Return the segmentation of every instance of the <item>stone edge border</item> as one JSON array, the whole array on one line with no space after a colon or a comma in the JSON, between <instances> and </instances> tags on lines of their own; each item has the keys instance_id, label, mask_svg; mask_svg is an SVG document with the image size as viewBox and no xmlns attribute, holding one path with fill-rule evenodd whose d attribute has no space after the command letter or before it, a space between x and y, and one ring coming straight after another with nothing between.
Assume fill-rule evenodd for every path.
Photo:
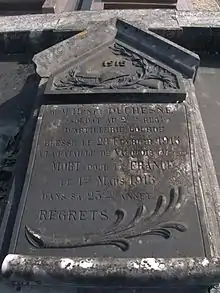
<instances>
[{"instance_id":1,"label":"stone edge border","mask_svg":"<svg viewBox=\"0 0 220 293\"><path fill-rule=\"evenodd\" d=\"M0 53L7 54L15 54L19 53L26 54L32 59L32 55L44 50L59 42L69 38L80 32L84 31L89 27L117 18L134 25L143 30L149 30L192 51L201 54L206 53L208 47L209 53L215 54L220 52L220 12L188 11L180 11L156 9L152 10L124 10L94 11L77 11L69 13L53 14L41 14L13 16L0 16Z\"/></svg>"},{"instance_id":2,"label":"stone edge border","mask_svg":"<svg viewBox=\"0 0 220 293\"><path fill-rule=\"evenodd\" d=\"M117 17L139 25L143 29L149 28L166 30L167 29L178 30L184 27L186 27L220 28L220 12L190 11L176 11L172 10L150 9L148 10L118 10L96 11L77 11L69 13L69 12L58 14L40 14L30 15L8 16L0 17L0 33L27 31L58 30L66 30L81 31L87 28L88 25L93 22L101 22Z\"/></svg>"},{"instance_id":3,"label":"stone edge border","mask_svg":"<svg viewBox=\"0 0 220 293\"><path fill-rule=\"evenodd\" d=\"M220 258L214 258L210 259L204 258L177 258L173 259L155 258L124 259L120 258L115 259L111 258L68 258L46 257L34 257L12 254L6 256L2 265L2 273L8 277L10 281L17 282L21 281L34 284L51 284L70 283L75 286L86 285L93 286L97 285L101 286L106 285L121 286L132 287L130 286L160 287L161 285L169 287L182 286L207 286L214 285L218 283L220 279L220 272L219 268L220 262Z\"/></svg>"},{"instance_id":4,"label":"stone edge border","mask_svg":"<svg viewBox=\"0 0 220 293\"><path fill-rule=\"evenodd\" d=\"M87 285L91 286L104 285L122 286L126 284L126 287L140 286L149 287L157 287L162 285L167 287L186 286L195 286L200 284L200 286L211 287L220 282L220 260L219 253L220 241L218 235L214 234L215 229L219 227L219 218L215 215L219 214L220 205L219 188L209 147L199 108L194 86L191 80L186 80L185 84L189 94L186 103L191 107L190 116L191 123L196 120L192 132L198 135L193 140L194 150L191 151L196 154L194 165L199 163L199 185L203 193L202 197L206 208L206 213L205 218L213 218L213 227L210 227L210 238L213 245L211 248L211 257L193 258L148 258L126 259L104 258L68 258L27 256L23 255L9 254L5 257L1 267L1 272L5 281L41 285L71 284L75 286ZM43 89L47 79L43 79L41 83Z\"/></svg>"}]
</instances>

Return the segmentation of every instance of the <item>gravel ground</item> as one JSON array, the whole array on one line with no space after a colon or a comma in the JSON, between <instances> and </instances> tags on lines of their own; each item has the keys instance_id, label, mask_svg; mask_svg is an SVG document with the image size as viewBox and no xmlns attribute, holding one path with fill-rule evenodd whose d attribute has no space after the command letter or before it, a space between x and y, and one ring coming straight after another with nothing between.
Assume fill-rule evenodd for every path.
<instances>
[{"instance_id":1,"label":"gravel ground","mask_svg":"<svg viewBox=\"0 0 220 293\"><path fill-rule=\"evenodd\" d=\"M215 11L216 11L220 10L220 5L217 3L219 3L218 0L191 0L193 7L193 9L198 10Z\"/></svg>"}]
</instances>

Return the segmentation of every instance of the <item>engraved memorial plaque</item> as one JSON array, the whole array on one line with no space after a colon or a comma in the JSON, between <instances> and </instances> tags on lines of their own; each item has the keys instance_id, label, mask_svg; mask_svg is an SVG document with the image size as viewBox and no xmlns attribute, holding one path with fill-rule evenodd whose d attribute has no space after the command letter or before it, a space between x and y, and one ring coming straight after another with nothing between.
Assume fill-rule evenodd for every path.
<instances>
[{"instance_id":1,"label":"engraved memorial plaque","mask_svg":"<svg viewBox=\"0 0 220 293\"><path fill-rule=\"evenodd\" d=\"M111 287L142 288L156 291L173 290L183 288L186 292L219 283L219 205L219 188L200 114L193 85L199 65L199 56L152 32L140 28L141 23L135 26L119 19L112 19L99 24L93 23L82 32L35 55L33 59L38 75L42 78L39 95L44 91L38 115L34 112L32 125L37 120L32 143L26 175L22 193L17 190L19 206L8 253L2 264L2 273L12 281L36 282L56 285L61 282L75 287Z\"/></svg>"},{"instance_id":2,"label":"engraved memorial plaque","mask_svg":"<svg viewBox=\"0 0 220 293\"><path fill-rule=\"evenodd\" d=\"M103 93L109 93L113 92L117 101L125 101L127 102L131 100L131 93L136 94L132 97L134 101L147 102L171 102L184 101L186 94L184 87L182 75L177 71L169 67L155 59L131 46L126 43L119 40L115 40L106 45L100 50L95 50L88 56L83 56L71 62L66 66L62 68L49 78L46 89L46 94L51 95L54 100L56 98L60 99L60 95L80 95L86 94L86 100L88 96L94 94L93 100L102 101ZM109 95L105 95L105 101L108 101Z\"/></svg>"},{"instance_id":3,"label":"engraved memorial plaque","mask_svg":"<svg viewBox=\"0 0 220 293\"><path fill-rule=\"evenodd\" d=\"M116 104L100 104L46 105L42 106L38 121L20 206L15 227L10 252L17 254L67 256L100 257L197 257L205 255L204 241L206 232L200 221L195 191L191 152L190 131L188 126L186 106L182 104Z\"/></svg>"}]
</instances>

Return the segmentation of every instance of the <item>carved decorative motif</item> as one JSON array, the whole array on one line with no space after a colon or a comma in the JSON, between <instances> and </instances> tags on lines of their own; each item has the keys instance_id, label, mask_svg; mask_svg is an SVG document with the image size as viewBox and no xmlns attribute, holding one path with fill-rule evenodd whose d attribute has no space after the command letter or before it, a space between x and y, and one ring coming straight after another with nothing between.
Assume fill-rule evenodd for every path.
<instances>
[{"instance_id":1,"label":"carved decorative motif","mask_svg":"<svg viewBox=\"0 0 220 293\"><path fill-rule=\"evenodd\" d=\"M142 205L137 208L135 215L127 224L124 224L126 213L122 208L115 211L116 220L112 226L105 230L101 231L96 234L88 234L83 236L82 239L74 238L59 238L55 236L48 236L38 233L28 226L25 227L26 237L30 244L37 248L72 248L105 245L113 245L118 247L123 251L129 250L129 239L146 236L159 236L168 239L172 236L172 231L185 232L187 228L186 224L178 222L174 220L168 220L173 219L175 214L180 210L183 200L183 194L182 187L180 187L176 190L172 188L167 201L167 196L160 195L157 199L155 208L148 215L146 206Z\"/></svg>"},{"instance_id":2,"label":"carved decorative motif","mask_svg":"<svg viewBox=\"0 0 220 293\"><path fill-rule=\"evenodd\" d=\"M118 62L119 66L112 66L113 62L115 64L112 60L105 61L103 67L107 67L109 71L98 74L94 74L85 72L78 67L69 70L64 78L54 82L54 86L56 90L73 90L77 88L84 89L122 89L136 89L140 88L151 89L180 89L175 75L163 68L157 65L138 54L133 52L122 45L115 42L110 48L111 52L122 59ZM131 64L131 67L126 66L128 62ZM134 70L130 70L132 66ZM122 66L123 70L120 70Z\"/></svg>"}]
</instances>

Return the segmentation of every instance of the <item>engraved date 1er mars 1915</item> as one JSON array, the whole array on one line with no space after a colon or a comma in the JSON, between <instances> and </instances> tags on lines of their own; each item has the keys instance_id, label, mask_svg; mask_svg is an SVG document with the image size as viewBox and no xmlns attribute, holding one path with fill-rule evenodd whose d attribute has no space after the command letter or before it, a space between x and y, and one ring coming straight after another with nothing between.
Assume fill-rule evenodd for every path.
<instances>
[{"instance_id":1,"label":"engraved date 1er mars 1915","mask_svg":"<svg viewBox=\"0 0 220 293\"><path fill-rule=\"evenodd\" d=\"M81 238L69 237L60 237L44 235L39 232L34 230L26 224L25 231L26 238L30 244L37 248L61 248L73 248L93 246L104 245L112 245L117 247L126 252L130 247L129 240L134 238L155 235L153 236L158 236L168 239L172 236L172 231L185 232L188 228L186 224L178 221L172 220L181 208L182 207L184 195L183 188L181 187L171 189L168 198L164 195L158 196L155 207L148 213L147 208L144 204L138 207L134 216L131 216L131 220L125 223L125 218L130 215L123 209L117 209L115 212L116 220L110 227L97 233L91 234L84 234Z\"/></svg>"}]
</instances>

